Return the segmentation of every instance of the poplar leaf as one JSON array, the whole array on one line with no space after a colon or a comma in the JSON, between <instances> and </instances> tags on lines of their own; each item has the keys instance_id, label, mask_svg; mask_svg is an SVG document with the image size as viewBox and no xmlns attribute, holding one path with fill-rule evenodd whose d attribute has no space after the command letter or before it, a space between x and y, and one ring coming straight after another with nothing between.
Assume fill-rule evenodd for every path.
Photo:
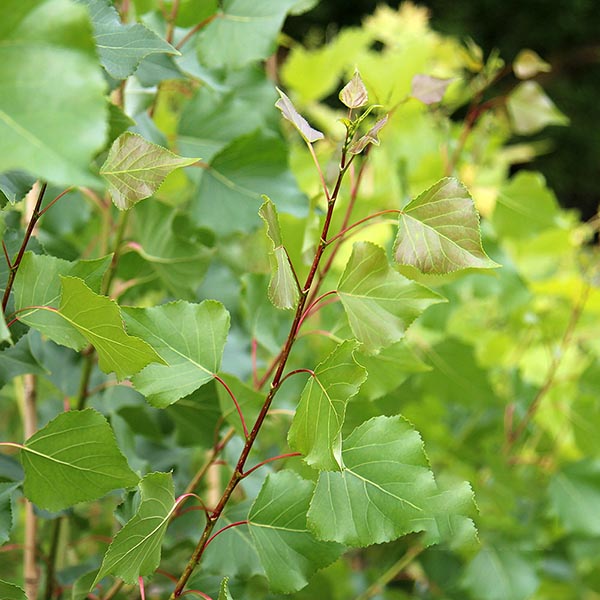
<instances>
[{"instance_id":1,"label":"poplar leaf","mask_svg":"<svg viewBox=\"0 0 600 600\"><path fill-rule=\"evenodd\" d=\"M339 94L340 101L346 106L351 109L360 108L368 103L368 95L367 90L359 74L358 70L356 70L352 78L342 89Z\"/></svg>"},{"instance_id":2,"label":"poplar leaf","mask_svg":"<svg viewBox=\"0 0 600 600\"><path fill-rule=\"evenodd\" d=\"M53 511L59 511L81 502L95 500L115 489L133 487L138 483L138 477L129 467L118 447L112 430L105 418L92 408L81 411L70 411L62 413L28 439L20 453L20 458L25 472L24 495L42 509Z\"/></svg>"},{"instance_id":3,"label":"poplar leaf","mask_svg":"<svg viewBox=\"0 0 600 600\"><path fill-rule=\"evenodd\" d=\"M344 466L341 472L321 472L308 513L309 526L318 538L360 547L391 541L412 532L427 531L426 543L433 543L442 537L451 536L454 529L461 529L464 523L473 530L469 515L475 510L471 494L464 502L464 489L459 490L459 501L440 493L428 464L419 435L402 417L381 417L371 419L355 429L345 441L342 454Z\"/></svg>"},{"instance_id":4,"label":"poplar leaf","mask_svg":"<svg viewBox=\"0 0 600 600\"><path fill-rule=\"evenodd\" d=\"M527 81L520 84L512 91L507 100L507 109L512 121L515 133L522 135L530 135L536 133L549 125L568 125L569 119L562 113L545 93L542 87L534 81Z\"/></svg>"},{"instance_id":5,"label":"poplar leaf","mask_svg":"<svg viewBox=\"0 0 600 600\"><path fill-rule=\"evenodd\" d=\"M413 266L423 273L443 274L467 268L495 268L500 266L490 259L482 248L478 215L471 197L464 185L454 178L444 178L406 205L399 217L398 231L394 247L394 258L400 264Z\"/></svg>"},{"instance_id":6,"label":"poplar leaf","mask_svg":"<svg viewBox=\"0 0 600 600\"><path fill-rule=\"evenodd\" d=\"M290 593L299 590L308 583L308 579L316 570L326 567L341 555L343 547L337 544L317 540L307 527L306 515L314 487L313 483L303 479L293 472L285 470L268 475L248 515L249 529L272 591L278 593Z\"/></svg>"},{"instance_id":7,"label":"poplar leaf","mask_svg":"<svg viewBox=\"0 0 600 600\"><path fill-rule=\"evenodd\" d=\"M228 585L229 578L225 577L221 582L219 593L218 600L234 600L230 593Z\"/></svg>"},{"instance_id":8,"label":"poplar leaf","mask_svg":"<svg viewBox=\"0 0 600 600\"><path fill-rule=\"evenodd\" d=\"M321 470L340 470L343 466L341 458L341 432L348 400L358 393L360 387L366 378L366 370L355 361L354 354L359 345L355 340L348 340L339 345L324 361L319 364L305 386L288 434L288 440L291 447L304 455L307 464Z\"/></svg>"},{"instance_id":9,"label":"poplar leaf","mask_svg":"<svg viewBox=\"0 0 600 600\"><path fill-rule=\"evenodd\" d=\"M0 580L0 597L4 600L28 600L26 595L23 589L15 585L5 581Z\"/></svg>"},{"instance_id":10,"label":"poplar leaf","mask_svg":"<svg viewBox=\"0 0 600 600\"><path fill-rule=\"evenodd\" d=\"M528 79L540 73L549 72L551 71L551 65L545 61L534 51L530 49L522 49L513 62L513 70L516 76L520 79Z\"/></svg>"},{"instance_id":11,"label":"poplar leaf","mask_svg":"<svg viewBox=\"0 0 600 600\"><path fill-rule=\"evenodd\" d=\"M140 576L152 575L160 563L162 541L171 515L175 508L174 488L171 474L157 472L146 475L139 483L141 502L136 513L115 536L105 555L100 569L90 589L105 576L111 574L122 579L128 584L136 584Z\"/></svg>"},{"instance_id":12,"label":"poplar leaf","mask_svg":"<svg viewBox=\"0 0 600 600\"><path fill-rule=\"evenodd\" d=\"M34 355L31 350L29 333L18 340L16 344L7 348L0 350L0 388L16 376L28 373L42 375L47 373L43 366Z\"/></svg>"},{"instance_id":13,"label":"poplar leaf","mask_svg":"<svg viewBox=\"0 0 600 600\"><path fill-rule=\"evenodd\" d=\"M351 144L348 150L350 154L359 154L370 144L378 146L380 142L378 136L379 131L387 124L388 119L388 115L385 115L382 119L378 120L372 128L367 133Z\"/></svg>"},{"instance_id":14,"label":"poplar leaf","mask_svg":"<svg viewBox=\"0 0 600 600\"><path fill-rule=\"evenodd\" d=\"M447 79L434 77L424 74L415 74L411 83L411 95L425 104L430 105L441 101L448 87L455 79Z\"/></svg>"},{"instance_id":15,"label":"poplar leaf","mask_svg":"<svg viewBox=\"0 0 600 600\"><path fill-rule=\"evenodd\" d=\"M284 118L290 122L298 131L303 138L309 144L324 138L324 134L310 126L304 117L299 114L295 108L292 102L287 95L278 88L276 88L281 98L274 104L281 112Z\"/></svg>"},{"instance_id":16,"label":"poplar leaf","mask_svg":"<svg viewBox=\"0 0 600 600\"><path fill-rule=\"evenodd\" d=\"M353 245L353 250L345 270L339 280L337 292L348 318L353 333L362 344L366 353L373 353L400 340L411 323L429 306L443 301L442 297L425 287L407 279L391 268L383 249L369 242L358 242Z\"/></svg>"},{"instance_id":17,"label":"poplar leaf","mask_svg":"<svg viewBox=\"0 0 600 600\"><path fill-rule=\"evenodd\" d=\"M14 495L20 484L12 482L0 482L0 545L4 544L9 538L13 525L13 517L12 504L14 500Z\"/></svg>"},{"instance_id":18,"label":"poplar leaf","mask_svg":"<svg viewBox=\"0 0 600 600\"><path fill-rule=\"evenodd\" d=\"M122 319L117 303L113 300L96 294L79 278L61 276L63 291L58 314L80 333L97 351L100 368L106 373L114 372L119 380L137 373L151 362L163 363L162 358L142 339L129 335L124 331Z\"/></svg>"},{"instance_id":19,"label":"poplar leaf","mask_svg":"<svg viewBox=\"0 0 600 600\"><path fill-rule=\"evenodd\" d=\"M118 13L108 0L76 0L88 7L101 63L111 77L115 79L125 79L134 72L144 57L152 54L161 53L181 55L176 49L155 33L140 23L130 24L122 24Z\"/></svg>"},{"instance_id":20,"label":"poplar leaf","mask_svg":"<svg viewBox=\"0 0 600 600\"><path fill-rule=\"evenodd\" d=\"M199 304L193 304L183 301L179 301L151 308L124 308L123 313L129 331L149 342L162 359L163 364L150 364L142 371L132 378L133 385L152 405L163 408L188 395L213 379L219 368L229 328L230 319L229 314L222 304L213 300L206 300Z\"/></svg>"},{"instance_id":21,"label":"poplar leaf","mask_svg":"<svg viewBox=\"0 0 600 600\"><path fill-rule=\"evenodd\" d=\"M267 234L272 243L272 252L270 256L271 274L268 291L269 298L275 307L285 309L293 309L297 304L299 297L299 290L289 257L283 244L277 212L274 203L266 196L265 201L259 210L259 214L265 223L267 230Z\"/></svg>"},{"instance_id":22,"label":"poplar leaf","mask_svg":"<svg viewBox=\"0 0 600 600\"><path fill-rule=\"evenodd\" d=\"M121 210L127 210L141 200L147 198L156 192L166 177L175 169L191 165L200 160L196 158L180 157L161 146L151 143L141 136L130 132L125 132L116 139L112 145L106 160L99 171L108 181L110 194L115 205Z\"/></svg>"},{"instance_id":23,"label":"poplar leaf","mask_svg":"<svg viewBox=\"0 0 600 600\"><path fill-rule=\"evenodd\" d=\"M17 170L0 174L0 191L11 204L18 202L23 199L33 186L36 180L37 179L24 171Z\"/></svg>"}]
</instances>

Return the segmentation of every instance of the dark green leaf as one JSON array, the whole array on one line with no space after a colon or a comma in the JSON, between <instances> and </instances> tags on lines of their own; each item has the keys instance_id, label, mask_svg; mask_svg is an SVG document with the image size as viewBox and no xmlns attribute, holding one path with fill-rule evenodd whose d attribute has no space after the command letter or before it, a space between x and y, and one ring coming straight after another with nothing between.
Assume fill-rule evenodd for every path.
<instances>
[{"instance_id":1,"label":"dark green leaf","mask_svg":"<svg viewBox=\"0 0 600 600\"><path fill-rule=\"evenodd\" d=\"M30 343L30 335L25 335L13 346L4 349L0 351L0 388L15 377L26 373L35 374L45 374L46 372L43 366L34 355L31 350Z\"/></svg>"},{"instance_id":2,"label":"dark green leaf","mask_svg":"<svg viewBox=\"0 0 600 600\"><path fill-rule=\"evenodd\" d=\"M20 485L19 483L0 483L0 546L4 544L9 538L13 525L13 512L12 507L14 494Z\"/></svg>"},{"instance_id":3,"label":"dark green leaf","mask_svg":"<svg viewBox=\"0 0 600 600\"><path fill-rule=\"evenodd\" d=\"M52 511L58 511L78 503L97 499L114 489L131 487L137 485L138 477L128 466L116 443L112 430L104 417L92 409L81 411L70 411L61 414L27 440L20 456L25 472L24 494L33 502L41 508Z\"/></svg>"}]
</instances>

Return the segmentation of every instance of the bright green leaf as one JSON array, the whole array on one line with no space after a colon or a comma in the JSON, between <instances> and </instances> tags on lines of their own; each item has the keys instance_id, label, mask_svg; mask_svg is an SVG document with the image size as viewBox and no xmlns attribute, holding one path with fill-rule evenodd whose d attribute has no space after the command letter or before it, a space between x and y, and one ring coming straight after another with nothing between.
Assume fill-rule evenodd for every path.
<instances>
[{"instance_id":1,"label":"bright green leaf","mask_svg":"<svg viewBox=\"0 0 600 600\"><path fill-rule=\"evenodd\" d=\"M540 85L533 81L527 81L518 85L509 96L507 102L507 108L512 121L515 133L522 135L531 135L550 125L567 125L569 120L555 105L545 93Z\"/></svg>"},{"instance_id":2,"label":"bright green leaf","mask_svg":"<svg viewBox=\"0 0 600 600\"><path fill-rule=\"evenodd\" d=\"M0 344L4 342L12 343L10 331L7 325L5 318L4 313L0 313Z\"/></svg>"},{"instance_id":3,"label":"bright green leaf","mask_svg":"<svg viewBox=\"0 0 600 600\"><path fill-rule=\"evenodd\" d=\"M28 600L26 595L24 591L19 587L6 581L0 580L0 597L4 600Z\"/></svg>"},{"instance_id":4,"label":"bright green leaf","mask_svg":"<svg viewBox=\"0 0 600 600\"><path fill-rule=\"evenodd\" d=\"M401 417L376 417L362 424L345 440L342 455L344 467L341 472L321 472L308 514L309 526L318 538L342 543L353 546L365 546L390 541L411 532L427 531L432 543L459 526L453 519L466 520L460 514L453 515L454 509L444 512L444 507L464 506L464 502L443 502L428 463L419 434ZM473 511L472 498L469 513Z\"/></svg>"},{"instance_id":5,"label":"bright green leaf","mask_svg":"<svg viewBox=\"0 0 600 600\"><path fill-rule=\"evenodd\" d=\"M139 201L149 197L157 191L167 175L176 169L194 164L200 159L179 157L161 146L151 143L139 135L129 132L125 132L115 140L100 171L109 183L109 191L115 205L122 210L128 209Z\"/></svg>"},{"instance_id":6,"label":"bright green leaf","mask_svg":"<svg viewBox=\"0 0 600 600\"><path fill-rule=\"evenodd\" d=\"M314 369L314 376L310 377L302 393L288 436L290 446L303 454L307 463L315 468L323 470L339 470L343 466L341 454L341 432L348 400L357 393L367 374L364 368L355 360L354 353L358 346L354 339L342 343L322 362Z\"/></svg>"},{"instance_id":7,"label":"bright green leaf","mask_svg":"<svg viewBox=\"0 0 600 600\"><path fill-rule=\"evenodd\" d=\"M102 147L107 132L105 95L106 85L99 69L87 11L68 0L4 0L2 4L2 17L0 25L0 79L7 90L0 95L0 172L23 169L36 176L58 184L71 185L75 184L97 186L99 181L91 172L89 167L94 156Z\"/></svg>"},{"instance_id":8,"label":"bright green leaf","mask_svg":"<svg viewBox=\"0 0 600 600\"><path fill-rule=\"evenodd\" d=\"M143 25L139 23L125 25L121 23L120 18L116 10L108 0L76 0L88 7L94 31L94 36L102 65L113 79L125 79L134 72L144 57L155 53L180 54L177 50L156 34Z\"/></svg>"},{"instance_id":9,"label":"bright green leaf","mask_svg":"<svg viewBox=\"0 0 600 600\"><path fill-rule=\"evenodd\" d=\"M17 316L20 321L39 331L57 343L80 351L86 344L86 338L74 327L54 311L33 308L26 310L30 307L42 307L57 308L61 292L60 276L79 277L93 290L99 292L103 276L111 261L111 255L89 261L68 262L51 256L34 254L28 251L24 256L15 280L14 291Z\"/></svg>"},{"instance_id":10,"label":"bright green leaf","mask_svg":"<svg viewBox=\"0 0 600 600\"><path fill-rule=\"evenodd\" d=\"M274 104L281 112L284 118L290 122L295 127L302 137L307 143L312 143L324 138L324 134L310 126L304 117L300 115L287 95L278 88L276 88L281 98Z\"/></svg>"},{"instance_id":11,"label":"bright green leaf","mask_svg":"<svg viewBox=\"0 0 600 600\"><path fill-rule=\"evenodd\" d=\"M222 10L213 21L201 30L197 39L199 60L211 68L240 67L250 62L265 59L274 52L276 39L287 13L295 4L297 0L255 0L251 2L244 0L223 0Z\"/></svg>"},{"instance_id":12,"label":"bright green leaf","mask_svg":"<svg viewBox=\"0 0 600 600\"><path fill-rule=\"evenodd\" d=\"M20 455L25 473L24 494L40 508L52 511L58 511L81 502L95 500L115 489L134 487L138 481L137 475L131 470L116 443L112 430L104 417L93 409L70 411L62 413L28 439Z\"/></svg>"},{"instance_id":13,"label":"bright green leaf","mask_svg":"<svg viewBox=\"0 0 600 600\"><path fill-rule=\"evenodd\" d=\"M400 214L398 232L394 247L394 257L399 264L410 265L425 273L447 273L471 267L476 268L494 268L499 266L487 256L482 248L478 216L472 198L462 183L452 178L444 178L409 203Z\"/></svg>"},{"instance_id":14,"label":"bright green leaf","mask_svg":"<svg viewBox=\"0 0 600 600\"><path fill-rule=\"evenodd\" d=\"M267 230L267 235L271 241L273 246L271 257L271 277L269 285L269 298L276 307L284 309L293 309L297 304L299 297L299 288L289 257L284 247L277 212L275 206L270 199L266 198L259 210L259 214L265 223Z\"/></svg>"},{"instance_id":15,"label":"bright green leaf","mask_svg":"<svg viewBox=\"0 0 600 600\"><path fill-rule=\"evenodd\" d=\"M141 498L140 506L136 513L115 536L104 557L102 565L93 585L106 575L112 574L131 584L137 584L140 576L151 575L159 565L161 553L161 545L171 514L175 508L174 489L171 473L155 473L147 474L139 483Z\"/></svg>"},{"instance_id":16,"label":"bright green leaf","mask_svg":"<svg viewBox=\"0 0 600 600\"><path fill-rule=\"evenodd\" d=\"M151 308L123 308L128 330L149 342L163 360L165 365L151 364L132 378L133 386L143 394L152 405L163 408L186 396L213 379L219 369L222 355L229 328L230 317L223 305L217 301L207 300L199 304L192 304L180 301Z\"/></svg>"},{"instance_id":17,"label":"bright green leaf","mask_svg":"<svg viewBox=\"0 0 600 600\"><path fill-rule=\"evenodd\" d=\"M408 327L428 306L441 302L442 298L430 290L405 278L390 267L383 249L368 242L359 242L354 244L352 253L345 270L339 281L337 292L346 312L353 333L368 353L373 353L400 340Z\"/></svg>"},{"instance_id":18,"label":"bright green leaf","mask_svg":"<svg viewBox=\"0 0 600 600\"><path fill-rule=\"evenodd\" d=\"M355 142L351 144L347 151L351 154L359 154L370 144L378 146L380 142L378 138L379 131L387 124L388 119L388 115L385 115L384 117L377 121L373 127L364 135Z\"/></svg>"},{"instance_id":19,"label":"bright green leaf","mask_svg":"<svg viewBox=\"0 0 600 600\"><path fill-rule=\"evenodd\" d=\"M218 600L234 600L229 591L228 582L229 578L226 577L222 580L219 592Z\"/></svg>"},{"instance_id":20,"label":"bright green leaf","mask_svg":"<svg viewBox=\"0 0 600 600\"><path fill-rule=\"evenodd\" d=\"M248 518L250 531L273 592L290 593L299 590L308 583L308 578L317 570L330 564L341 554L343 547L334 543L318 541L307 528L306 515L314 487L312 482L304 480L293 472L284 470L267 476L259 494L252 506ZM293 489L293 498L289 493Z\"/></svg>"}]
</instances>

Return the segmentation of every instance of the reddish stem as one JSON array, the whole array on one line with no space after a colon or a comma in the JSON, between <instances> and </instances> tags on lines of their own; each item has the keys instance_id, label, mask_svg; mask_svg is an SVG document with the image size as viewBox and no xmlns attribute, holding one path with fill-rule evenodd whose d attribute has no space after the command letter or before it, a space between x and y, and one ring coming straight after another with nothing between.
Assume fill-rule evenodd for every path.
<instances>
[{"instance_id":1,"label":"reddish stem","mask_svg":"<svg viewBox=\"0 0 600 600\"><path fill-rule=\"evenodd\" d=\"M138 584L139 582L141 600L145 600L145 590L143 578L142 576L138 577Z\"/></svg>"},{"instance_id":2,"label":"reddish stem","mask_svg":"<svg viewBox=\"0 0 600 600\"><path fill-rule=\"evenodd\" d=\"M196 594L205 599L206 600L213 600L212 598L203 592L202 592L198 590L188 590L184 592L180 595Z\"/></svg>"},{"instance_id":3,"label":"reddish stem","mask_svg":"<svg viewBox=\"0 0 600 600\"><path fill-rule=\"evenodd\" d=\"M298 330L295 332L297 333L305 319L312 314L313 310L312 309L323 299L328 296L337 294L337 290L331 290L321 295L314 300L305 310L302 316L298 325Z\"/></svg>"},{"instance_id":4,"label":"reddish stem","mask_svg":"<svg viewBox=\"0 0 600 600\"><path fill-rule=\"evenodd\" d=\"M235 396L230 388L223 379L216 374L214 374L214 378L222 385L229 395L234 403L240 419L243 429L245 437L248 438L249 433L246 424L241 408Z\"/></svg>"},{"instance_id":5,"label":"reddish stem","mask_svg":"<svg viewBox=\"0 0 600 600\"><path fill-rule=\"evenodd\" d=\"M3 239L2 241L2 245L4 253L4 254L9 270L13 267L12 266L10 258L8 254L8 251L5 243Z\"/></svg>"},{"instance_id":6,"label":"reddish stem","mask_svg":"<svg viewBox=\"0 0 600 600\"><path fill-rule=\"evenodd\" d=\"M281 379L280 384L280 385L291 376L301 373L307 373L311 375L311 377L315 377L315 374L313 370L304 368L300 368L295 370L288 373Z\"/></svg>"},{"instance_id":7,"label":"reddish stem","mask_svg":"<svg viewBox=\"0 0 600 600\"><path fill-rule=\"evenodd\" d=\"M216 18L221 15L219 13L215 13L205 19L195 26L188 32L186 34L179 42L175 47L179 51L195 33L210 23Z\"/></svg>"},{"instance_id":8,"label":"reddish stem","mask_svg":"<svg viewBox=\"0 0 600 600\"><path fill-rule=\"evenodd\" d=\"M70 186L53 199L44 209L40 210L38 214L40 217L50 208L60 199L74 189L74 186Z\"/></svg>"},{"instance_id":9,"label":"reddish stem","mask_svg":"<svg viewBox=\"0 0 600 600\"><path fill-rule=\"evenodd\" d=\"M337 234L327 241L328 244L330 244L336 240L337 240L356 227L372 219L383 215L392 213L396 214L400 214L404 211L397 209L389 209L381 211L372 214L357 221L351 225L343 229Z\"/></svg>"},{"instance_id":10,"label":"reddish stem","mask_svg":"<svg viewBox=\"0 0 600 600\"><path fill-rule=\"evenodd\" d=\"M219 530L209 538L205 545L205 547L209 545L211 541L223 532L229 529L237 526L242 525L248 524L248 520L244 520L242 521L238 521L230 524L224 527Z\"/></svg>"},{"instance_id":11,"label":"reddish stem","mask_svg":"<svg viewBox=\"0 0 600 600\"><path fill-rule=\"evenodd\" d=\"M265 465L271 462L282 459L301 456L301 453L297 452L292 452L294 453L289 453L276 456L262 461L250 469L244 472L242 475L243 479L248 476L256 470Z\"/></svg>"}]
</instances>

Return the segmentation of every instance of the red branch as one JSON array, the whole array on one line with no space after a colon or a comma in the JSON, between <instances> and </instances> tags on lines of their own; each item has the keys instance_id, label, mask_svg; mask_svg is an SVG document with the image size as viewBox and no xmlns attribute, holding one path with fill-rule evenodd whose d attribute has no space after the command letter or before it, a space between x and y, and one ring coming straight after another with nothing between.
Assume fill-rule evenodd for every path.
<instances>
[{"instance_id":1,"label":"red branch","mask_svg":"<svg viewBox=\"0 0 600 600\"><path fill-rule=\"evenodd\" d=\"M245 437L248 438L249 434L245 420L240 406L235 396L230 388L223 379L216 374L214 374L214 378L222 385L229 395L233 401L239 416L243 429Z\"/></svg>"}]
</instances>

